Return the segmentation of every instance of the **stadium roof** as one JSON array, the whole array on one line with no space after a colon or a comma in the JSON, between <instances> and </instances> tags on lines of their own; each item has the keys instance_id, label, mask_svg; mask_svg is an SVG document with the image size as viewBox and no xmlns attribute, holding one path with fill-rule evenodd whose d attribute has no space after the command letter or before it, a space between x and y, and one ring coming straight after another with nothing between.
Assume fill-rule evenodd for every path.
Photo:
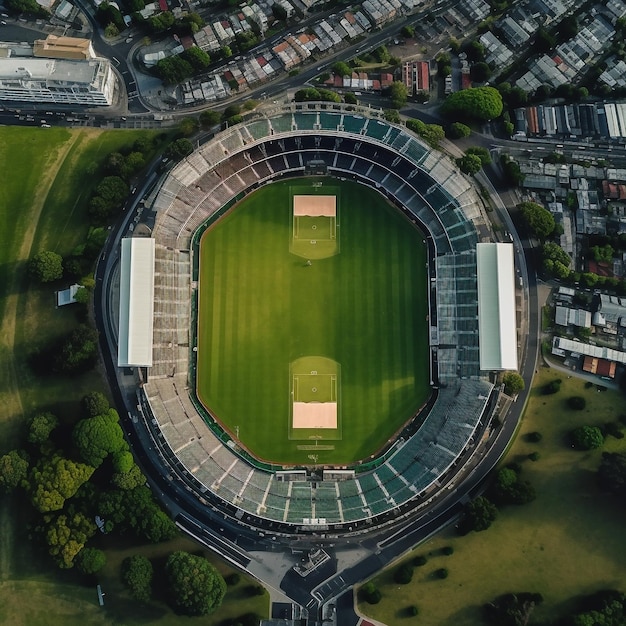
<instances>
[{"instance_id":1,"label":"stadium roof","mask_svg":"<svg viewBox=\"0 0 626 626\"><path fill-rule=\"evenodd\" d=\"M514 262L513 257L513 245L504 243L478 243L477 250L478 303L479 327L479 349L480 369L484 371L501 370L518 370L517 354L517 341Z\"/></svg>"},{"instance_id":2,"label":"stadium roof","mask_svg":"<svg viewBox=\"0 0 626 626\"><path fill-rule=\"evenodd\" d=\"M154 276L155 240L151 238L124 238L121 243L119 329L118 352L118 367L152 367Z\"/></svg>"}]
</instances>

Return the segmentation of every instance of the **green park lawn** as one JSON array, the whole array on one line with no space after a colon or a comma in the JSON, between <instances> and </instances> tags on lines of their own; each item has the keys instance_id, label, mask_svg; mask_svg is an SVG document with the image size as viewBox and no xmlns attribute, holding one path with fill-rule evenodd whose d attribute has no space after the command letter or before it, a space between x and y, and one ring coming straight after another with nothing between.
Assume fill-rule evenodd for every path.
<instances>
[{"instance_id":1,"label":"green park lawn","mask_svg":"<svg viewBox=\"0 0 626 626\"><path fill-rule=\"evenodd\" d=\"M278 463L309 463L311 437L324 438L325 449L317 451L319 463L348 464L376 453L421 406L429 394L429 368L426 252L422 234L379 195L357 184L332 180L331 186L339 189L337 231L339 253L307 263L300 249L298 255L290 253L292 233L290 191L302 194L302 181L274 182L249 197L204 233L201 245L199 285L200 292L197 387L199 397L221 423L258 457ZM339 426L338 431L291 429L290 365L301 357L322 357L336 361L341 371L338 393ZM318 191L323 195L328 179Z\"/></svg>"},{"instance_id":2,"label":"green park lawn","mask_svg":"<svg viewBox=\"0 0 626 626\"><path fill-rule=\"evenodd\" d=\"M393 582L394 566L374 579L383 596L379 605L358 604L362 612L391 626L411 622L432 626L475 626L482 623L480 607L500 594L525 591L542 593L545 601L533 614L533 621L546 623L573 609L572 598L608 587L626 591L626 539L624 535L624 511L611 496L600 494L593 480L603 451L626 451L626 439L607 438L603 449L586 452L574 451L567 440L568 431L579 425L599 425L616 420L626 409L626 402L618 391L598 392L595 387L586 389L584 382L546 368L540 368L518 435L504 462L518 461L523 465L522 478L530 481L537 490L537 499L528 505L504 507L498 518L488 530L459 537L449 528L415 549L408 560L420 554L428 557L427 565L415 568L412 582L404 586ZM582 412L568 410L564 401L573 394L585 397L588 405ZM539 388L555 378L563 379L561 390L555 395L542 395ZM542 432L543 438L539 443L528 443L523 436L534 431ZM406 607L415 604L420 608L419 618L406 618ZM437 580L432 573L443 566L449 570L449 578ZM440 553L443 546L452 546L455 552L449 557ZM526 456L534 450L540 453L539 461L532 462Z\"/></svg>"},{"instance_id":3,"label":"green park lawn","mask_svg":"<svg viewBox=\"0 0 626 626\"><path fill-rule=\"evenodd\" d=\"M109 153L130 145L140 137L156 137L153 131L113 131L0 127L0 209L0 455L19 445L28 419L39 411L52 410L65 423L72 423L78 417L80 397L93 390L106 392L106 383L97 369L69 379L61 376L36 377L28 363L28 357L37 349L64 335L78 324L76 310L71 307L55 309L54 290L67 286L67 280L41 286L29 280L26 270L28 258L44 248L66 255L84 242L89 228L87 200L100 177L89 174L93 163L100 164ZM105 546L109 563L100 576L110 601L104 609L99 607L93 583L83 584L77 573L58 570L40 549L29 541L27 525L32 520L30 507L18 496L0 496L0 623L29 626L101 624L179 624L190 620L174 615L162 601L143 606L131 601L119 582L119 564L126 553L140 552L151 558L158 558L167 550L198 550L197 545L182 539L157 546ZM198 624L213 625L228 617L252 611L267 613L267 600L262 597L249 598L245 588L248 582L243 582L226 598L223 609L210 618L194 620ZM217 568L225 568L222 563L214 559Z\"/></svg>"}]
</instances>

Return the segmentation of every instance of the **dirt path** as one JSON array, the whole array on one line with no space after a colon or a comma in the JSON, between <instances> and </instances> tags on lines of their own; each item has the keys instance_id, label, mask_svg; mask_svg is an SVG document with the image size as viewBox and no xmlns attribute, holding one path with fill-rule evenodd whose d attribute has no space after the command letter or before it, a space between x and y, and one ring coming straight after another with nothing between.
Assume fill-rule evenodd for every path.
<instances>
[{"instance_id":1,"label":"dirt path","mask_svg":"<svg viewBox=\"0 0 626 626\"><path fill-rule=\"evenodd\" d=\"M3 432L5 439L11 439L21 425L19 417L23 410L14 355L15 335L19 299L22 295L19 283L24 279L25 267L21 262L21 269L10 275L4 314L0 322L0 358L4 380L5 392L0 394L0 418L3 422ZM69 140L60 146L49 155L39 181L28 215L22 215L21 219L28 221L32 225L26 231L17 255L16 261L23 262L30 257L38 223L51 186L58 171L75 142L79 139L81 133L73 133ZM14 527L11 517L11 507L2 506L0 510L0 581L5 580L10 576L15 542Z\"/></svg>"}]
</instances>

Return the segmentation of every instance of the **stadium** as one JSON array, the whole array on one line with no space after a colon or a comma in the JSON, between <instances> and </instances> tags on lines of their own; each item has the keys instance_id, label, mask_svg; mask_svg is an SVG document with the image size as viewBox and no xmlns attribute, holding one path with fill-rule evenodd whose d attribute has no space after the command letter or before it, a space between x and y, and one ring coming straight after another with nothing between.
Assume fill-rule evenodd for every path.
<instances>
[{"instance_id":1,"label":"stadium","mask_svg":"<svg viewBox=\"0 0 626 626\"><path fill-rule=\"evenodd\" d=\"M142 374L137 393L137 419L143 420L169 473L197 495L199 502L255 527L288 533L349 532L394 521L435 496L447 475L472 454L476 439L486 428L499 393L489 378L490 371L517 368L514 279L512 245L478 243L491 238L480 197L448 156L430 148L404 128L384 121L382 111L331 104L295 104L258 115L211 138L164 176L145 201L144 218L151 236L123 239L120 278L120 323L118 333L118 367L137 367ZM315 183L339 189L340 199L349 185L359 186L395 207L407 227L423 235L426 315L426 390L396 432L364 457L355 456L350 463L310 448L335 446L322 439L303 446L306 460L284 462L255 455L239 434L236 415L226 428L199 399L196 384L203 351L199 320L202 240L258 191L284 183L293 200L283 203L291 213L292 250L300 244L295 229L318 224L329 247L324 254L337 259L344 253L344 231L333 241L336 226L326 221L329 216L344 224L343 200L336 214L327 202L305 202L299 209L292 197L312 195ZM307 353L302 363L294 359L284 383L292 392L318 370L326 375L324 405L330 405L345 397L347 369ZM306 393L292 403L290 419L309 435L324 423L337 429L337 406L312 406ZM323 262L304 249L298 272L316 271ZM300 238L308 245L310 236Z\"/></svg>"}]
</instances>

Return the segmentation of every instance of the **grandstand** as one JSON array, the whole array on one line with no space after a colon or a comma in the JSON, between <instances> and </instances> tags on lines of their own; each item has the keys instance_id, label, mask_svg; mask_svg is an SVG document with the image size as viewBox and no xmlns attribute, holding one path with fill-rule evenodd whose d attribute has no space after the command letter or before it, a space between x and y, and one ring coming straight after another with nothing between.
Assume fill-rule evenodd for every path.
<instances>
[{"instance_id":1,"label":"grandstand","mask_svg":"<svg viewBox=\"0 0 626 626\"><path fill-rule=\"evenodd\" d=\"M153 231L155 242L154 363L147 381L139 391L141 413L160 446L162 456L203 501L236 508L261 524L277 523L301 532L326 527L338 529L377 519L384 522L389 514L426 500L454 464L472 448L474 435L486 418L493 385L481 377L479 366L476 261L477 229L485 227L480 201L471 184L460 175L449 158L433 150L405 129L383 121L381 112L310 103L295 105L267 116L259 115L217 135L174 167L163 183L151 209L157 214ZM381 458L344 475L312 476L297 473L292 480L279 480L268 465L253 460L207 416L202 417L192 388L195 380L192 323L195 304L196 231L254 189L279 176L302 175L308 160L323 160L330 175L354 179L379 191L429 234L432 256L431 348L436 366L431 373L436 392L430 410L397 439Z\"/></svg>"}]
</instances>

